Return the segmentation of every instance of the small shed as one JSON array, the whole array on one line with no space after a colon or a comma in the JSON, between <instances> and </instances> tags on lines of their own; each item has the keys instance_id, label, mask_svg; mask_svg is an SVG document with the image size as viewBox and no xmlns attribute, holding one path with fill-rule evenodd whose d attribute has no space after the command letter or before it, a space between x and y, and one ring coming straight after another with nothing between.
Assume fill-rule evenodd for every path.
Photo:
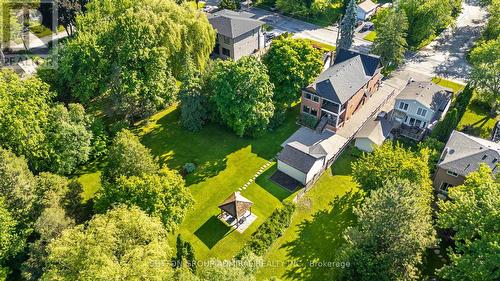
<instances>
[{"instance_id":1,"label":"small shed","mask_svg":"<svg viewBox=\"0 0 500 281\"><path fill-rule=\"evenodd\" d=\"M238 192L234 192L226 199L225 199L223 203L218 206L221 211L221 215L227 214L229 215L238 221L245 216L251 216L251 209L253 202L244 197ZM248 211L250 214L246 215Z\"/></svg>"}]
</instances>

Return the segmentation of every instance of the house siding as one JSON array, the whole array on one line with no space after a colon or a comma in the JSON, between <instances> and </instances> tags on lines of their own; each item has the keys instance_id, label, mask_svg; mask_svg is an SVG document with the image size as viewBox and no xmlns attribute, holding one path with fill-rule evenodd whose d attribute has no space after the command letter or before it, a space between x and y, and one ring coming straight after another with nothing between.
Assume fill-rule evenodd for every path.
<instances>
[{"instance_id":1,"label":"house siding","mask_svg":"<svg viewBox=\"0 0 500 281\"><path fill-rule=\"evenodd\" d=\"M306 174L279 160L277 162L277 166L278 170L286 174L305 185L306 183Z\"/></svg>"},{"instance_id":2,"label":"house siding","mask_svg":"<svg viewBox=\"0 0 500 281\"><path fill-rule=\"evenodd\" d=\"M306 182L303 184L306 184L310 182L314 177L314 176L320 172L323 166L323 157L322 159L318 159L310 170L307 174L306 177Z\"/></svg>"},{"instance_id":3,"label":"house siding","mask_svg":"<svg viewBox=\"0 0 500 281\"><path fill-rule=\"evenodd\" d=\"M433 183L434 188L439 191L439 189L443 182L445 182L451 184L452 186L456 186L461 185L463 184L465 180L464 176L459 175L456 177L447 174L447 170L443 169L444 168L437 167L434 178Z\"/></svg>"},{"instance_id":4,"label":"house siding","mask_svg":"<svg viewBox=\"0 0 500 281\"><path fill-rule=\"evenodd\" d=\"M406 121L404 120L401 122L408 125L410 125L410 118L413 118L417 120L420 120L422 123L421 127L423 126L423 122L427 123L426 124L426 128L429 125L433 118L436 113L436 112L431 109L428 107L414 100L400 99L396 99L395 106L394 105L395 110L399 111L403 113L408 117ZM418 108L422 108L427 110L426 116L422 117L421 115L417 115L417 112ZM400 102L404 102L408 104L408 110L404 111L404 110L399 109Z\"/></svg>"},{"instance_id":5,"label":"house siding","mask_svg":"<svg viewBox=\"0 0 500 281\"><path fill-rule=\"evenodd\" d=\"M233 50L233 59L238 60L239 58L253 54L257 50L261 50L261 42L263 42L263 35L260 27L241 35L234 39Z\"/></svg>"}]
</instances>

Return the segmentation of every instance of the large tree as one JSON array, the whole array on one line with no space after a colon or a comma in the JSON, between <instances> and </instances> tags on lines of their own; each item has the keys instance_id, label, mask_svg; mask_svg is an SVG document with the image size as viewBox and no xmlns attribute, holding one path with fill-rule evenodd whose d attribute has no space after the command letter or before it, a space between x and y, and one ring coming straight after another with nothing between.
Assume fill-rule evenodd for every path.
<instances>
[{"instance_id":1,"label":"large tree","mask_svg":"<svg viewBox=\"0 0 500 281\"><path fill-rule=\"evenodd\" d=\"M211 102L215 105L216 111L216 119L231 128L238 136L249 135L253 136L261 134L267 129L269 122L273 115L274 109L272 99L274 87L270 81L265 65L254 57L244 57L236 61L228 60L226 61L218 60L210 71L207 80L207 86Z\"/></svg>"},{"instance_id":2,"label":"large tree","mask_svg":"<svg viewBox=\"0 0 500 281\"><path fill-rule=\"evenodd\" d=\"M419 275L418 268L421 263L423 254L426 248L435 244L435 233L433 228L430 201L431 196L430 192L422 194L421 187L417 184L405 180L401 181L390 181L371 192L360 208L355 210L358 220L358 226L348 231L348 240L351 244L348 253L350 265L346 271L345 280L358 280L362 281L381 280L418 280Z\"/></svg>"},{"instance_id":3,"label":"large tree","mask_svg":"<svg viewBox=\"0 0 500 281\"><path fill-rule=\"evenodd\" d=\"M340 25L340 37L337 44L337 48L350 49L352 45L354 36L356 20L357 20L356 4L356 0L350 0L347 6Z\"/></svg>"},{"instance_id":4,"label":"large tree","mask_svg":"<svg viewBox=\"0 0 500 281\"><path fill-rule=\"evenodd\" d=\"M215 33L204 14L185 5L181 7L171 0L104 0L100 1L92 1L86 5L87 11L83 16L77 18L76 26L77 32L75 38L67 43L57 54L57 60L59 67L55 70L58 75L44 75L62 96L68 90L71 97L82 102L87 102L98 97L110 101L111 108L105 113L129 120L149 116L157 110L175 100L177 89L176 80L182 76L187 60L191 60L198 69L204 69L215 42Z\"/></svg>"},{"instance_id":5,"label":"large tree","mask_svg":"<svg viewBox=\"0 0 500 281\"><path fill-rule=\"evenodd\" d=\"M183 178L176 172L165 168L156 174L144 174L140 176L132 176L128 177L122 176L116 179L115 183L107 183L98 191L95 197L95 209L99 212L103 212L115 205L122 203L131 206L136 205L150 215L158 217L162 220L167 230L172 231L181 223L187 211L193 205L193 200L190 192L185 186Z\"/></svg>"},{"instance_id":6,"label":"large tree","mask_svg":"<svg viewBox=\"0 0 500 281\"><path fill-rule=\"evenodd\" d=\"M208 103L208 98L205 91L204 84L204 79L199 75L195 75L185 81L182 86L179 95L181 115L181 123L184 128L190 131L199 131L209 118L209 110L207 109Z\"/></svg>"},{"instance_id":7,"label":"large tree","mask_svg":"<svg viewBox=\"0 0 500 281\"><path fill-rule=\"evenodd\" d=\"M323 64L321 56L321 52L312 47L308 42L302 39L295 39L289 34L278 37L273 41L270 48L262 59L268 70L270 79L274 85L274 92L273 101L277 110L281 111L289 106L298 100L301 94L301 89L311 83L317 75L321 72Z\"/></svg>"},{"instance_id":8,"label":"large tree","mask_svg":"<svg viewBox=\"0 0 500 281\"><path fill-rule=\"evenodd\" d=\"M0 280L2 276L2 272L7 273L8 271L4 266L5 261L19 253L23 248L25 242L24 239L25 237L19 233L19 231L17 227L18 223L7 208L4 198L0 196Z\"/></svg>"},{"instance_id":9,"label":"large tree","mask_svg":"<svg viewBox=\"0 0 500 281\"><path fill-rule=\"evenodd\" d=\"M218 5L220 9L227 9L237 11L241 8L241 4L240 0L221 0Z\"/></svg>"},{"instance_id":10,"label":"large tree","mask_svg":"<svg viewBox=\"0 0 500 281\"><path fill-rule=\"evenodd\" d=\"M97 215L86 225L81 225L65 230L60 237L51 242L48 251L47 268L41 280L80 280L84 279L101 280L171 280L172 269L170 265L171 249L167 241L167 233L159 219L149 217L142 211L135 207L130 208L119 206L105 214Z\"/></svg>"},{"instance_id":11,"label":"large tree","mask_svg":"<svg viewBox=\"0 0 500 281\"><path fill-rule=\"evenodd\" d=\"M150 150L140 143L140 139L131 132L127 130L122 130L114 138L108 152L108 163L103 172L103 178L107 181L112 181L121 176L140 176L143 174L151 174L155 173L159 170L159 166L151 154Z\"/></svg>"},{"instance_id":12,"label":"large tree","mask_svg":"<svg viewBox=\"0 0 500 281\"><path fill-rule=\"evenodd\" d=\"M416 153L406 149L398 144L394 144L389 141L374 149L372 153L368 154L364 154L361 158L352 164L354 180L359 183L362 188L369 190L373 190L383 186L386 181L396 179L405 179L417 184L422 189L430 189L431 184L428 164L429 152L426 150Z\"/></svg>"},{"instance_id":13,"label":"large tree","mask_svg":"<svg viewBox=\"0 0 500 281\"><path fill-rule=\"evenodd\" d=\"M483 42L473 49L470 55L470 59L472 66L471 81L483 99L489 103L492 109L492 113L497 111L500 107L500 37L489 41Z\"/></svg>"},{"instance_id":14,"label":"large tree","mask_svg":"<svg viewBox=\"0 0 500 281\"><path fill-rule=\"evenodd\" d=\"M81 14L84 10L85 5L90 1L88 0L55 0L55 4L57 4L58 21L65 29L68 35L72 36L75 31L76 21L76 17Z\"/></svg>"},{"instance_id":15,"label":"large tree","mask_svg":"<svg viewBox=\"0 0 500 281\"><path fill-rule=\"evenodd\" d=\"M382 17L377 21L375 29L377 35L372 47L373 53L380 55L383 65L390 68L398 66L404 59L404 54L407 45L406 40L406 32L408 28L408 24L404 12L393 9L388 10L390 11L384 13Z\"/></svg>"},{"instance_id":16,"label":"large tree","mask_svg":"<svg viewBox=\"0 0 500 281\"><path fill-rule=\"evenodd\" d=\"M440 277L450 280L500 280L500 272L498 266L500 258L500 213L500 186L487 165L481 165L479 170L468 175L463 185L450 188L448 192L449 200L438 202L438 224L441 228L453 230L453 239L456 247L448 249L451 262L443 267L439 272Z\"/></svg>"}]
</instances>

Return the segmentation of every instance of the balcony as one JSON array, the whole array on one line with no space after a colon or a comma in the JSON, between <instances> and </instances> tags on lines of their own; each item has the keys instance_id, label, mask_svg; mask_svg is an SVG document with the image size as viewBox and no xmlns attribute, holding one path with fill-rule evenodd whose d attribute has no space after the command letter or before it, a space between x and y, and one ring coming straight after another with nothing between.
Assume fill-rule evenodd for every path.
<instances>
[{"instance_id":1,"label":"balcony","mask_svg":"<svg viewBox=\"0 0 500 281\"><path fill-rule=\"evenodd\" d=\"M339 104L334 103L326 100L323 100L321 107L323 109L333 113L338 114L339 112L339 108L340 108Z\"/></svg>"}]
</instances>

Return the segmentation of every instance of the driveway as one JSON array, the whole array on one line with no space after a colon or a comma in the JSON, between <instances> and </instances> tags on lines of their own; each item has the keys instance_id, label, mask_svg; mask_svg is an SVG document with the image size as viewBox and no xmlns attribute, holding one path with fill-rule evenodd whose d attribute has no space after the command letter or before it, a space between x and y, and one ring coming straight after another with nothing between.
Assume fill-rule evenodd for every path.
<instances>
[{"instance_id":1,"label":"driveway","mask_svg":"<svg viewBox=\"0 0 500 281\"><path fill-rule=\"evenodd\" d=\"M466 59L466 54L475 41L480 37L483 26L485 25L487 13L476 1L467 0L462 3L462 14L457 18L456 27L445 30L438 38L423 49L418 52L407 57L407 63L400 69L403 71L411 72L417 75L439 76L459 82L464 83L468 80L471 68Z\"/></svg>"}]
</instances>

